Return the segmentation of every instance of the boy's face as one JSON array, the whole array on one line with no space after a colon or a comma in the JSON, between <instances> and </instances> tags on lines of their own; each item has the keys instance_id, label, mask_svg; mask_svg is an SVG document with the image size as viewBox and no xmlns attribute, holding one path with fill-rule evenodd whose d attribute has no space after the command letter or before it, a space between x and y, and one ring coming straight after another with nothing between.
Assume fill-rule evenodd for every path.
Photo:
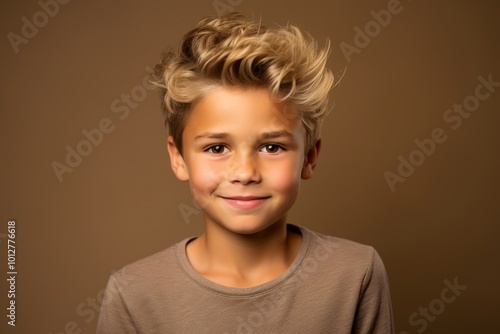
<instances>
[{"instance_id":1,"label":"boy's face","mask_svg":"<svg viewBox=\"0 0 500 334\"><path fill-rule=\"evenodd\" d=\"M319 143L305 156L305 128L294 110L286 104L274 102L266 89L241 89L221 87L203 98L196 104L190 113L182 136L183 148L182 156L169 137L169 150L173 171L181 181L189 181L192 194L205 215L205 222L239 234L249 234L261 231L277 222L284 222L288 211L297 198L301 178L307 179L311 176L315 166Z\"/></svg>"}]
</instances>

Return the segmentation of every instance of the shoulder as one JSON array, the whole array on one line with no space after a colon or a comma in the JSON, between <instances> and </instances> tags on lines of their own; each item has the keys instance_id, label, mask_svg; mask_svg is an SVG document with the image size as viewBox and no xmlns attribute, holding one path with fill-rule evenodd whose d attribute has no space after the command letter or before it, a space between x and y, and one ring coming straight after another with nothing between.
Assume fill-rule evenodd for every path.
<instances>
[{"instance_id":1,"label":"shoulder","mask_svg":"<svg viewBox=\"0 0 500 334\"><path fill-rule=\"evenodd\" d=\"M346 239L328 235L323 233L313 231L303 227L300 227L304 235L308 235L309 241L308 251L303 266L307 267L309 261L309 266L316 264L328 271L330 275L337 275L344 278L356 276L362 284L366 284L368 279L375 274L385 276L385 269L382 261L378 253L374 247Z\"/></svg>"},{"instance_id":2,"label":"shoulder","mask_svg":"<svg viewBox=\"0 0 500 334\"><path fill-rule=\"evenodd\" d=\"M123 288L134 286L142 286L146 287L161 280L167 280L173 275L177 274L178 263L178 259L177 255L179 248L186 244L188 239L184 240L146 257L126 265L112 274L110 280L114 281L119 286Z\"/></svg>"},{"instance_id":3,"label":"shoulder","mask_svg":"<svg viewBox=\"0 0 500 334\"><path fill-rule=\"evenodd\" d=\"M337 258L342 258L347 261L364 262L371 262L372 258L378 255L374 248L374 247L346 239L337 237L314 231L308 229L303 227L300 227L304 234L308 234L310 241L309 250L312 254L319 253L323 251Z\"/></svg>"}]
</instances>

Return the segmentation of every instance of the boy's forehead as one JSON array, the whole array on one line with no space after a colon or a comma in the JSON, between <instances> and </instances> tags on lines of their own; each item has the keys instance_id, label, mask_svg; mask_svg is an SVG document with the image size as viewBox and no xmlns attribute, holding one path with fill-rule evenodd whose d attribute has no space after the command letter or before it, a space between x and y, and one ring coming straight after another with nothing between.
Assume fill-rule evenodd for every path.
<instances>
[{"instance_id":1,"label":"boy's forehead","mask_svg":"<svg viewBox=\"0 0 500 334\"><path fill-rule=\"evenodd\" d=\"M286 126L288 123L293 122L299 121L299 116L297 111L296 108L289 103L282 103L280 108L278 108L275 110L273 115L276 117L276 121L278 124L282 124Z\"/></svg>"},{"instance_id":2,"label":"boy's forehead","mask_svg":"<svg viewBox=\"0 0 500 334\"><path fill-rule=\"evenodd\" d=\"M245 135L264 138L270 134L283 133L288 133L297 138L305 136L305 129L295 109L291 104L276 100L267 89L256 89L220 88L208 94L195 104L186 121L183 133L183 139L195 140L195 138L213 138L234 135Z\"/></svg>"},{"instance_id":3,"label":"boy's forehead","mask_svg":"<svg viewBox=\"0 0 500 334\"><path fill-rule=\"evenodd\" d=\"M198 101L192 108L189 119L198 118L202 118L206 121L211 121L217 123L226 120L236 120L245 119L249 121L272 121L273 126L288 126L299 118L295 107L289 103L284 101L280 101L272 95L268 89L261 88L221 87L209 93Z\"/></svg>"}]
</instances>

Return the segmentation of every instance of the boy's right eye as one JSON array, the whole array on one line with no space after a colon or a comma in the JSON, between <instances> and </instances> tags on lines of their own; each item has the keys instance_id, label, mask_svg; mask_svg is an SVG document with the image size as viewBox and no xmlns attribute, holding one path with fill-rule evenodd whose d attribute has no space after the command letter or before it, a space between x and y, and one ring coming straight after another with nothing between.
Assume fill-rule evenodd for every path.
<instances>
[{"instance_id":1,"label":"boy's right eye","mask_svg":"<svg viewBox=\"0 0 500 334\"><path fill-rule=\"evenodd\" d=\"M204 150L206 151L213 154L219 154L226 153L227 149L224 145L213 145L209 147Z\"/></svg>"}]
</instances>

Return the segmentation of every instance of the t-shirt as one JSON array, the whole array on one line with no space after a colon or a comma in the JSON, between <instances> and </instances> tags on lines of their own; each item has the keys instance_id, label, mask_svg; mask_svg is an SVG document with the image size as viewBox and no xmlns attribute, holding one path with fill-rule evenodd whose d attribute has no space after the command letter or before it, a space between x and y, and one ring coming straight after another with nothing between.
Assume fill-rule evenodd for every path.
<instances>
[{"instance_id":1,"label":"t-shirt","mask_svg":"<svg viewBox=\"0 0 500 334\"><path fill-rule=\"evenodd\" d=\"M322 334L373 333L394 334L391 303L387 276L383 263L374 248L347 240L321 234L300 226L287 225L302 234L302 244L296 257L288 269L279 276L263 284L247 288L236 288L223 286L207 279L195 271L188 260L185 247L192 238L188 238L162 251L124 267L111 275L104 296L97 330L97 334L120 333L232 334L263 333L267 334L280 333Z\"/></svg>"}]
</instances>

